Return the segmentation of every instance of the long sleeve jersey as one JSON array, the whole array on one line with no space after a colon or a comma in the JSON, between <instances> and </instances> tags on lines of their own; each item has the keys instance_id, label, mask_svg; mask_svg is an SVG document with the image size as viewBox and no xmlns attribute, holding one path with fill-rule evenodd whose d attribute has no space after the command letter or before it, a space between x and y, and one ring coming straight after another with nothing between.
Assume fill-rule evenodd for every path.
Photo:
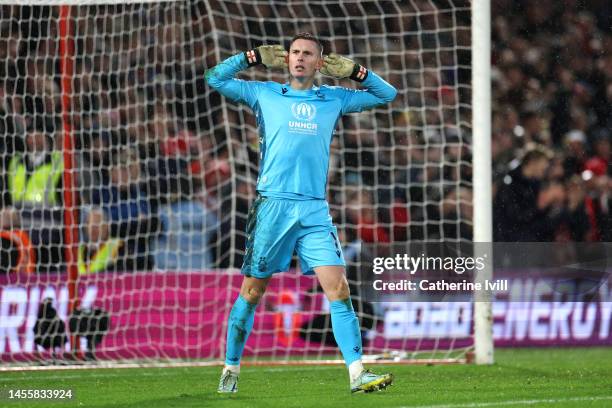
<instances>
[{"instance_id":1,"label":"long sleeve jersey","mask_svg":"<svg viewBox=\"0 0 612 408\"><path fill-rule=\"evenodd\" d=\"M207 83L230 100L248 105L255 114L260 136L260 166L256 189L262 196L295 199L325 199L330 150L334 130L341 115L374 108L392 101L398 92L395 88L371 71L362 83L365 89L359 90L324 85L306 90L293 90L288 83L247 81L234 78L238 72L248 67L245 55L241 53L230 57L206 72Z\"/></svg>"}]
</instances>

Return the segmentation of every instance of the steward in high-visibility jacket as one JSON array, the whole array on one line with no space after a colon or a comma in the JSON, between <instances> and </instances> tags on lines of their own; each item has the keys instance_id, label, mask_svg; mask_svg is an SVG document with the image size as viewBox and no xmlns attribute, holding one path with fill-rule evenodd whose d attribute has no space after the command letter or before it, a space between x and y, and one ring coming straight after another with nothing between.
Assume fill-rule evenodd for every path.
<instances>
[{"instance_id":1,"label":"steward in high-visibility jacket","mask_svg":"<svg viewBox=\"0 0 612 408\"><path fill-rule=\"evenodd\" d=\"M123 245L123 240L116 238L110 238L98 248L94 250L88 249L87 244L81 244L79 248L77 261L79 274L86 274L106 271L115 264L119 256L119 252Z\"/></svg>"},{"instance_id":2,"label":"steward in high-visibility jacket","mask_svg":"<svg viewBox=\"0 0 612 408\"><path fill-rule=\"evenodd\" d=\"M54 150L53 136L35 120L32 128L27 131L24 140L25 152L14 152L6 166L5 180L6 184L5 194L2 198L6 200L2 208L3 214L2 227L9 230L19 229L27 232L36 253L36 270L40 272L61 271L63 263L63 234L64 230L63 213L62 177L64 169L63 156L61 152Z\"/></svg>"},{"instance_id":3,"label":"steward in high-visibility jacket","mask_svg":"<svg viewBox=\"0 0 612 408\"><path fill-rule=\"evenodd\" d=\"M63 158L60 152L52 152L47 159L36 167L30 168L22 155L16 154L9 163L8 182L11 200L14 206L25 205L43 206L48 206L52 207L61 204L61 189L59 188L62 177L63 169Z\"/></svg>"}]
</instances>

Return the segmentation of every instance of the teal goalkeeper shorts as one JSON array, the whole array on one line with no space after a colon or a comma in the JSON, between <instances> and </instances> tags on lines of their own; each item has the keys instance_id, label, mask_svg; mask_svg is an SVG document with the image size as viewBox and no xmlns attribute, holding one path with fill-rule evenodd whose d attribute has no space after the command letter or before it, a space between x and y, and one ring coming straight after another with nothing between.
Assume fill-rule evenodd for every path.
<instances>
[{"instance_id":1,"label":"teal goalkeeper shorts","mask_svg":"<svg viewBox=\"0 0 612 408\"><path fill-rule=\"evenodd\" d=\"M241 271L243 275L259 278L266 278L275 273L287 271L290 266L292 255L296 250L300 263L300 267L303 274L310 275L314 274L314 268L320 266L346 266L335 226L332 223L328 205L325 200L294 200L263 197L259 196L255 201L250 209L247 223L247 240L245 257Z\"/></svg>"}]
</instances>

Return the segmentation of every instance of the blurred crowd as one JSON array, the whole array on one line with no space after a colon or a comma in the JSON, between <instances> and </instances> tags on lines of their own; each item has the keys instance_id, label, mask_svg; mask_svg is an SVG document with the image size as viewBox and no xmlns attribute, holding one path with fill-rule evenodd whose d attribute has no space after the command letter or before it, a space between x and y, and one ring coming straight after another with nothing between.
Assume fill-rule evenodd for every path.
<instances>
[{"instance_id":1,"label":"blurred crowd","mask_svg":"<svg viewBox=\"0 0 612 408\"><path fill-rule=\"evenodd\" d=\"M502 1L494 1L493 34L493 156L495 185L494 214L495 238L499 241L612 241L612 224L610 214L612 186L611 146L612 134L612 5L606 1L541 1L535 7L527 1ZM518 150L527 151L526 159L516 154ZM529 154L535 144L541 154ZM525 169L537 165L539 156L541 169Z\"/></svg>"},{"instance_id":2,"label":"blurred crowd","mask_svg":"<svg viewBox=\"0 0 612 408\"><path fill-rule=\"evenodd\" d=\"M110 270L177 270L240 267L248 209L255 195L259 138L254 117L245 109L229 103L206 87L203 72L231 54L302 31L315 32L323 41L325 51L349 55L380 74L400 91L391 108L343 118L333 142L328 178L330 206L345 242L396 242L422 240L472 240L472 182L469 1L423 1L389 2L291 4L280 8L276 2L220 2L223 10L207 10L204 3L82 7L74 8L75 50L71 113L66 124L62 118L57 8L47 7L0 6L0 129L4 142L0 146L0 263L28 271L63 270L65 239L64 186L64 125L69 124L74 139L75 201L78 212L78 266L81 274ZM612 241L611 201L612 59L611 7L607 1L541 0L536 8L524 0L496 0L492 2L494 240L501 241ZM244 79L286 81L286 75L253 68Z\"/></svg>"},{"instance_id":3,"label":"blurred crowd","mask_svg":"<svg viewBox=\"0 0 612 408\"><path fill-rule=\"evenodd\" d=\"M5 142L0 148L0 162L3 172L0 183L0 227L6 234L2 240L2 265L18 265L18 269L31 270L26 258L35 259L38 271L64 270L66 239L64 214L66 191L74 193L79 238L71 240L78 254L78 265L80 273L92 273L107 270L178 270L211 268L217 261L219 226L222 221L220 186L227 183L230 174L226 139L215 141L211 132L203 76L205 64L203 43L185 41L185 31L202 38L201 26L196 18L192 21L181 7L131 5L124 7L74 7L74 56L70 113L65 124L62 116L61 73L58 34L58 7L2 6L0 16L0 131ZM70 127L73 144L73 185L63 185L65 125Z\"/></svg>"}]
</instances>

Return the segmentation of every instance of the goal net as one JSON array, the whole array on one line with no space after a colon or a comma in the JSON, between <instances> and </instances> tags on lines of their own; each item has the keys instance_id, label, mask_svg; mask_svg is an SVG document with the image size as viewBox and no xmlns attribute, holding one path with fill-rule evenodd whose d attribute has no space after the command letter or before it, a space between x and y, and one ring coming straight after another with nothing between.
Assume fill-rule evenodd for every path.
<instances>
[{"instance_id":1,"label":"goal net","mask_svg":"<svg viewBox=\"0 0 612 408\"><path fill-rule=\"evenodd\" d=\"M382 76L400 91L392 105L341 118L333 142L328 178L328 201L344 247L348 276L364 339L364 354L374 359L463 361L473 344L472 302L398 302L391 299L368 299L360 293L365 276L359 264L364 246L421 241L466 242L472 241L470 34L470 2L457 0L363 1L147 1L84 1L0 3L0 69L1 195L0 355L4 362L37 364L65 358L70 350L89 360L160 363L166 360L196 360L219 362L224 358L227 316L240 287L247 213L254 196L258 162L258 133L254 116L248 109L230 102L205 85L204 72L233 54L264 44L287 44L295 33L307 31L319 36L326 50L352 58ZM341 359L331 333L328 304L315 278L302 276L293 261L292 271L274 276L258 309L243 361L279 362ZM288 73L252 68L239 74L242 79L286 81ZM355 83L320 78L321 83L355 87Z\"/></svg>"}]
</instances>

